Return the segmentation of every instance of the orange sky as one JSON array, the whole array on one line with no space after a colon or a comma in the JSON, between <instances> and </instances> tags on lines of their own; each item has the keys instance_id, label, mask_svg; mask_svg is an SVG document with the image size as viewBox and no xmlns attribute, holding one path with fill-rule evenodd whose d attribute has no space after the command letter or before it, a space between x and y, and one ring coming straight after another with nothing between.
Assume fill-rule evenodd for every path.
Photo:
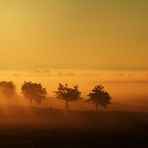
<instances>
[{"instance_id":1,"label":"orange sky","mask_svg":"<svg viewBox=\"0 0 148 148\"><path fill-rule=\"evenodd\" d=\"M86 95L96 84L101 83L112 93L115 98L121 94L136 95L138 92L142 95L147 94L148 72L148 41L148 18L147 20L148 12L148 1L144 0L71 0L12 0L0 0L0 7L0 80L13 80L18 86L17 92L20 92L20 87L24 81L29 81L40 82L48 88L49 95L53 95L53 92L56 88L59 82L67 82L72 85L79 84L81 89L84 93Z\"/></svg>"},{"instance_id":2,"label":"orange sky","mask_svg":"<svg viewBox=\"0 0 148 148\"><path fill-rule=\"evenodd\" d=\"M147 37L148 31L148 8L147 10L148 2L145 0L104 0L106 1L98 0L71 0L73 1L65 0L20 0L0 0L0 18L1 22L0 27L0 62L1 64L0 69L12 69L10 70L19 69L29 69L50 68L73 69L108 68L118 69L122 68L135 69L147 69L148 67L147 57L148 53L148 35Z\"/></svg>"}]
</instances>

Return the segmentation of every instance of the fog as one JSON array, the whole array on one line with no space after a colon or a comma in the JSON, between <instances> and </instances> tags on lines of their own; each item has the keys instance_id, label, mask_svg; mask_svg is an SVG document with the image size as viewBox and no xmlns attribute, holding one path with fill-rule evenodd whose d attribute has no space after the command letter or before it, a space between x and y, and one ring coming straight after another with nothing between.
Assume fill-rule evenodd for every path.
<instances>
[{"instance_id":1,"label":"fog","mask_svg":"<svg viewBox=\"0 0 148 148\"><path fill-rule=\"evenodd\" d=\"M7 132L7 136L20 137L20 130L22 135L28 137L30 131L33 136L35 136L36 132L40 133L39 138L47 137L46 136L48 130L48 137L52 136L56 138L59 133L65 140L65 134L70 131L88 131L92 132L105 130L111 133L120 130L126 129L132 125L138 125L142 122L143 123L147 122L144 112L148 112L148 94L147 90L148 86L148 81L122 81L108 80L99 81L96 76L88 75L90 76L69 76L41 76L24 76L26 77L18 76L14 76L12 80L13 80L17 87L17 95L12 98L7 98L2 94L0 94L0 131L5 135ZM83 100L69 104L70 108L68 114L66 113L65 108L65 102L55 97L53 91L56 90L59 82L64 83L68 82L70 86L77 84L79 84L80 91L82 92ZM93 104L86 103L87 95L92 88L100 82L110 94L112 97L112 104L108 106L106 110L103 111L101 110L97 113ZM43 86L47 88L48 94L47 99L46 97L40 105L35 102L33 102L33 107L30 107L30 101L22 95L20 89L24 81L40 82ZM4 80L10 80L9 78Z\"/></svg>"},{"instance_id":2,"label":"fog","mask_svg":"<svg viewBox=\"0 0 148 148\"><path fill-rule=\"evenodd\" d=\"M55 98L55 94L52 92L56 90L59 83L67 83L71 86L75 85L79 85L79 88L82 93L83 100L87 99L88 93L92 90L94 86L98 84L102 84L112 97L112 103L108 109L112 108L118 103L124 106L129 105L133 105L137 106L148 106L148 75L147 77L148 72L145 70L141 71L135 70L88 70L57 69L51 70L53 69L36 69L38 70L24 71L1 71L1 80L13 81L16 86L18 96L12 99L6 99L1 93L0 96L0 104L7 105L9 100L9 105L24 106L29 107L30 104L28 99L24 98L21 92L21 87L24 81L29 81L41 83L47 89L48 95L47 99L43 100L42 104L39 105L34 102L34 106L40 108L50 108L65 109L65 102L59 99ZM84 103L84 100L76 103L70 103L70 108L73 110L94 110L94 106L90 104Z\"/></svg>"}]
</instances>

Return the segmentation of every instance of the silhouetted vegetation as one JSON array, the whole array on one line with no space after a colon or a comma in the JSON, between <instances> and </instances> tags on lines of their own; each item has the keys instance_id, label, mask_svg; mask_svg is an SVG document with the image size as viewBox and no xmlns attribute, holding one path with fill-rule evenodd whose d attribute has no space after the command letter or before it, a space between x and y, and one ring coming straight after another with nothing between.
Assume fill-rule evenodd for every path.
<instances>
[{"instance_id":1,"label":"silhouetted vegetation","mask_svg":"<svg viewBox=\"0 0 148 148\"><path fill-rule=\"evenodd\" d=\"M24 96L30 100L30 106L34 105L33 104L33 101L39 104L42 103L43 99L46 98L47 94L46 88L43 88L41 84L41 83L24 82L24 83L21 88L21 92ZM65 103L66 113L69 109L69 102L75 102L81 99L82 99L81 94L80 90L79 92L79 87L76 85L72 87L69 87L67 83L64 85L60 83L57 89L58 90L53 92L56 94L56 97L65 101ZM111 97L107 91L105 91L103 86L101 85L96 85L92 91L88 94L88 98L89 97L86 102L88 102L94 104L95 104L96 108L97 111L100 106L100 109L104 109L108 106L107 105L111 104ZM14 97L12 96L16 95L16 87L14 83L13 82L1 81L0 84L0 92L5 95L7 99Z\"/></svg>"},{"instance_id":2,"label":"silhouetted vegetation","mask_svg":"<svg viewBox=\"0 0 148 148\"><path fill-rule=\"evenodd\" d=\"M53 92L56 94L56 97L61 99L65 100L66 110L67 112L69 108L69 102L71 102L76 101L81 99L81 93L78 89L78 86L76 85L71 88L70 87L69 88L67 84L63 85L64 84L59 83L58 90Z\"/></svg>"},{"instance_id":3,"label":"silhouetted vegetation","mask_svg":"<svg viewBox=\"0 0 148 148\"><path fill-rule=\"evenodd\" d=\"M1 81L0 84L0 89L1 93L8 99L9 102L9 98L12 98L16 93L16 87L12 81L9 82L5 81Z\"/></svg>"},{"instance_id":4,"label":"silhouetted vegetation","mask_svg":"<svg viewBox=\"0 0 148 148\"><path fill-rule=\"evenodd\" d=\"M25 82L24 83L21 89L22 90L22 94L27 98L30 99L30 105L32 106L33 101L37 102L39 105L46 96L47 94L46 88L43 88L41 84L39 83Z\"/></svg>"},{"instance_id":5,"label":"silhouetted vegetation","mask_svg":"<svg viewBox=\"0 0 148 148\"><path fill-rule=\"evenodd\" d=\"M105 91L103 86L102 85L99 85L95 86L93 90L88 94L89 99L86 101L94 104L95 104L96 108L96 111L98 111L98 107L100 106L100 108L104 108L104 110L107 106L107 105L111 104L111 97L107 91Z\"/></svg>"},{"instance_id":6,"label":"silhouetted vegetation","mask_svg":"<svg viewBox=\"0 0 148 148\"><path fill-rule=\"evenodd\" d=\"M32 147L40 148L49 147L91 147L130 147L148 147L147 139L148 127L148 113L140 112L110 111L106 112L84 111L69 111L68 114L68 119L62 109L52 108L40 108L36 107L32 108L25 106L21 106L15 105L9 106L1 105L0 112L0 128L1 126L0 135L0 147ZM24 82L21 89L24 96L29 99L32 106L32 100L40 104L47 94L46 89L42 87L40 83ZM93 90L89 93L87 102L95 104L97 111L99 107L100 108L106 108L111 102L111 97L102 85L96 85ZM57 91L55 91L56 97L61 99L65 101L66 105L66 111L68 111L70 101L71 103L81 99L81 93L79 90L77 85L70 88L67 84L59 84ZM5 84L4 82L0 82L0 88ZM11 93L7 96L11 97L13 93ZM119 104L116 105L120 108ZM13 83L11 85L15 86Z\"/></svg>"}]
</instances>

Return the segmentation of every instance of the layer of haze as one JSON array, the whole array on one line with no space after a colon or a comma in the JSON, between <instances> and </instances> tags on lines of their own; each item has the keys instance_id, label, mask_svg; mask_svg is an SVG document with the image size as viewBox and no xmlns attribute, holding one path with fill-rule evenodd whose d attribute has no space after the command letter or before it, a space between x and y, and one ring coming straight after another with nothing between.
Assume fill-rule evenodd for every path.
<instances>
[{"instance_id":1,"label":"layer of haze","mask_svg":"<svg viewBox=\"0 0 148 148\"><path fill-rule=\"evenodd\" d=\"M148 62L147 58L148 54L148 26L148 1L144 0L61 0L0 0L0 6L0 75L1 80L14 81L17 86L17 91L20 95L20 88L24 81L41 82L47 89L50 97L54 96L53 92L57 87L59 82L66 83L67 81L71 85L78 84L85 98L89 91L97 84L103 84L113 97L113 101L133 102L138 99L144 105L148 95L147 91L148 85Z\"/></svg>"},{"instance_id":2,"label":"layer of haze","mask_svg":"<svg viewBox=\"0 0 148 148\"><path fill-rule=\"evenodd\" d=\"M57 90L58 84L59 82L64 84L67 82L69 86L78 85L80 90L82 94L83 99L87 99L88 93L92 90L94 86L98 84L102 84L112 97L112 103L111 107L115 110L125 110L144 111L148 111L148 99L147 101L148 95L147 89L148 87L148 71L145 70L141 71L131 71L127 70L127 71L108 70L104 71L98 70L69 70L55 69L57 70L39 69L41 70L29 71L0 71L1 76L1 80L5 80L8 81L13 80L17 87L17 93L20 97L15 100L11 99L10 104L30 106L29 100L23 97L20 90L22 85L25 81L29 81L41 83L45 87L47 88L48 98L44 100L41 105L34 104L35 106L42 107L47 107L60 108L65 109L65 101L55 98L53 91ZM75 110L90 109L94 109L94 105L88 104L83 101L78 102L70 104L70 108ZM7 99L3 96L1 96L0 104L7 104ZM120 102L121 106L116 104ZM147 107L147 109L143 108L142 106ZM131 105L128 108L127 105ZM139 110L138 106L141 107ZM133 110L133 106L135 106Z\"/></svg>"}]
</instances>

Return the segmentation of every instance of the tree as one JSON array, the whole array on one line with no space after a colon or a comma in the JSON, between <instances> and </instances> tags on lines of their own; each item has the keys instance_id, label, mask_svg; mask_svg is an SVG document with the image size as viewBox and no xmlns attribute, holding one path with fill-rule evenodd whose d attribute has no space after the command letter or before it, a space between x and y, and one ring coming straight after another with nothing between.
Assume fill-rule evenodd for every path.
<instances>
[{"instance_id":1,"label":"tree","mask_svg":"<svg viewBox=\"0 0 148 148\"><path fill-rule=\"evenodd\" d=\"M92 91L88 94L89 99L86 101L93 104L95 104L96 108L96 111L98 111L98 107L100 106L100 108L104 108L104 110L107 106L107 105L111 104L111 97L107 91L105 91L103 86L101 85L96 85Z\"/></svg>"},{"instance_id":2,"label":"tree","mask_svg":"<svg viewBox=\"0 0 148 148\"><path fill-rule=\"evenodd\" d=\"M30 104L32 108L33 101L37 102L38 104L42 103L42 100L46 97L47 93L46 88L43 88L41 84L39 83L25 82L24 83L21 89L22 93L26 98L30 99Z\"/></svg>"},{"instance_id":3,"label":"tree","mask_svg":"<svg viewBox=\"0 0 148 148\"><path fill-rule=\"evenodd\" d=\"M70 88L67 84L63 85L64 84L59 83L58 90L53 92L56 94L56 97L65 101L66 111L67 112L68 112L69 106L69 102L75 102L81 99L81 93L78 89L78 86L76 85Z\"/></svg>"},{"instance_id":4,"label":"tree","mask_svg":"<svg viewBox=\"0 0 148 148\"><path fill-rule=\"evenodd\" d=\"M6 98L9 99L13 97L15 94L16 96L16 87L12 81L8 82L6 81L1 81L0 84L0 92L5 95ZM9 100L8 101L9 103Z\"/></svg>"}]
</instances>

